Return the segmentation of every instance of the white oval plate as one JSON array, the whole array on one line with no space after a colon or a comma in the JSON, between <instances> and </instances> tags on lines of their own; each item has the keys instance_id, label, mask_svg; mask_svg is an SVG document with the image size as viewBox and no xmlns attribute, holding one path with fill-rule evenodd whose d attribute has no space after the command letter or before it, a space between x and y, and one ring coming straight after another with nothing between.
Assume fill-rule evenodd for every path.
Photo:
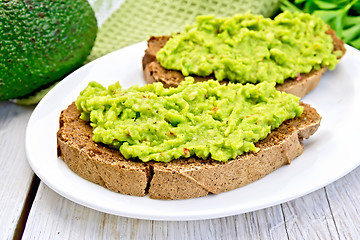
<instances>
[{"instance_id":1,"label":"white oval plate","mask_svg":"<svg viewBox=\"0 0 360 240\"><path fill-rule=\"evenodd\" d=\"M194 199L169 201L165 200L154 200L147 197L135 197L116 193L83 179L71 171L63 161L57 157L56 133L58 129L58 121L60 112L76 99L81 90L85 88L89 81L95 80L106 86L117 81L125 88L135 84L145 84L142 71L141 60L146 48L146 42L141 42L102 57L86 65L69 75L47 94L35 109L28 123L26 134L26 150L29 163L36 174L44 183L61 195L79 204L107 213L128 217L157 220L194 220L215 218L244 213L275 205L299 197L316 190L336 180L352 170L360 164L360 160L357 152L360 129L359 119L360 103L360 52L351 47L347 46L348 51L335 70L331 72L327 72L316 89L305 97L303 101L310 104L317 109L323 118L319 129L314 136L305 141L305 152L289 165L283 167L260 180L241 188L228 192Z\"/></svg>"}]
</instances>

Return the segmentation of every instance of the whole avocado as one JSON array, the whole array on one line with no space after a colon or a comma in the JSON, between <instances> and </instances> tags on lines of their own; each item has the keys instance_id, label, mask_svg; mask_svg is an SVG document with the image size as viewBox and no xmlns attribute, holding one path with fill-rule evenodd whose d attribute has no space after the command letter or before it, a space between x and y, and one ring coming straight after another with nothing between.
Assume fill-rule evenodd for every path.
<instances>
[{"instance_id":1,"label":"whole avocado","mask_svg":"<svg viewBox=\"0 0 360 240\"><path fill-rule=\"evenodd\" d=\"M94 12L87 0L2 0L0 3L0 101L26 96L59 79L82 65L92 48L95 40L98 27Z\"/></svg>"}]
</instances>

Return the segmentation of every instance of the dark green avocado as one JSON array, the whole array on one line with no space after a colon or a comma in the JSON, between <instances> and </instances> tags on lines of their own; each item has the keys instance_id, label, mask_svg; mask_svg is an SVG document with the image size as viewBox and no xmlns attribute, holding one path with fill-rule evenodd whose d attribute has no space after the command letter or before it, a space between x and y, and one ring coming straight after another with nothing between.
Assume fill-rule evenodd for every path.
<instances>
[{"instance_id":1,"label":"dark green avocado","mask_svg":"<svg viewBox=\"0 0 360 240\"><path fill-rule=\"evenodd\" d=\"M60 79L82 65L92 48L95 41L97 30L97 23L94 12L87 0L0 0L0 101L10 99L22 97L30 94L55 81Z\"/></svg>"}]
</instances>

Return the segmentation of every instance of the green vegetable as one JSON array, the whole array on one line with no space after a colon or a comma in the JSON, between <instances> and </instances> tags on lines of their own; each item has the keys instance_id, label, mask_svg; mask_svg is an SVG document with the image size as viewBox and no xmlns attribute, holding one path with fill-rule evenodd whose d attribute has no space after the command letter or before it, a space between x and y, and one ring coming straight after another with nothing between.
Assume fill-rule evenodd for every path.
<instances>
[{"instance_id":1,"label":"green vegetable","mask_svg":"<svg viewBox=\"0 0 360 240\"><path fill-rule=\"evenodd\" d=\"M43 0L34 0L30 1L20 0L0 0L0 101L10 99L26 97L46 87L50 86L53 82L61 79L82 64L91 50L95 40L97 31L97 22L93 11L87 0L63 0L59 1Z\"/></svg>"},{"instance_id":2,"label":"green vegetable","mask_svg":"<svg viewBox=\"0 0 360 240\"><path fill-rule=\"evenodd\" d=\"M330 1L320 0L282 0L280 7L281 11L286 11L297 12L301 11L306 13L310 13L323 19L332 29L336 31L337 36L341 38L345 42L360 50L360 0L334 0Z\"/></svg>"}]
</instances>

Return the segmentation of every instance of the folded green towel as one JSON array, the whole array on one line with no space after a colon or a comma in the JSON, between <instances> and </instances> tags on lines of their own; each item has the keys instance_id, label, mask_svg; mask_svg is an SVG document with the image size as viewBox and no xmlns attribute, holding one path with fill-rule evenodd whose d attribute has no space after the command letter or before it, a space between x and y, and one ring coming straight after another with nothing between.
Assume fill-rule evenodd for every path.
<instances>
[{"instance_id":1,"label":"folded green towel","mask_svg":"<svg viewBox=\"0 0 360 240\"><path fill-rule=\"evenodd\" d=\"M231 16L238 13L243 13L250 10L252 13L264 15L266 17L272 16L278 9L280 2L279 0L187 0L175 0L171 1L165 0L126 0L102 25L98 33L96 42L92 52L88 58L88 62L111 52L124 47L147 39L152 35L163 35L172 33L182 31L185 25L194 21L197 15L213 15L217 17L222 17ZM95 6L105 2L107 0L95 0Z\"/></svg>"}]
</instances>

